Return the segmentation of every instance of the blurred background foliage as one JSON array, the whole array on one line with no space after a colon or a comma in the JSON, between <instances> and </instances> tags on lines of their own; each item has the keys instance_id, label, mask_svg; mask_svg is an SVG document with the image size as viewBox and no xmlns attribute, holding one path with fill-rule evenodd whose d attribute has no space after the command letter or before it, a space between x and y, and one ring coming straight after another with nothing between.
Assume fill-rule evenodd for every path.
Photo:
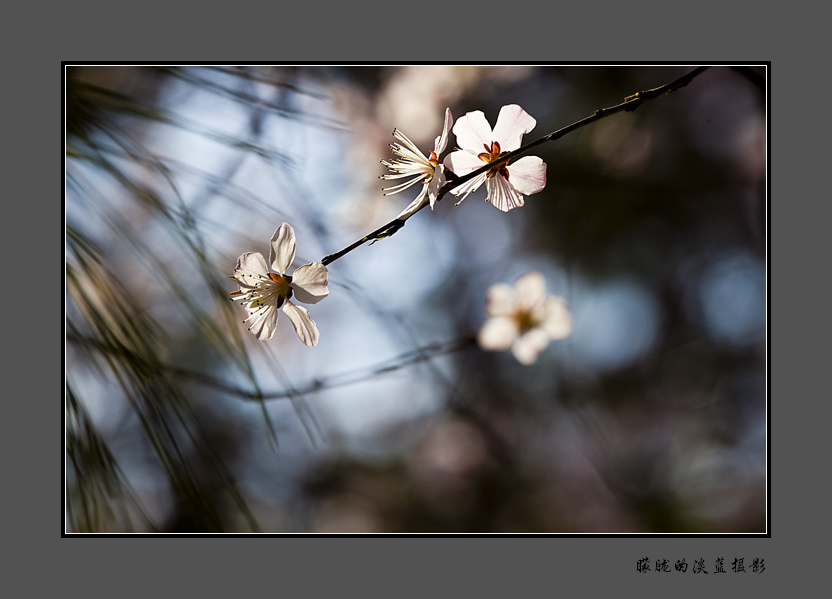
<instances>
[{"instance_id":1,"label":"blurred background foliage","mask_svg":"<svg viewBox=\"0 0 832 599\"><path fill-rule=\"evenodd\" d=\"M427 151L440 131L445 106L457 117L481 109L493 125L502 104L517 103L538 120L529 141L690 71L690 67L414 66L73 66L66 69L66 523L70 532L591 532L765 532L766 523L767 109L764 67L713 67L685 88L591 125L533 151L548 164L548 186L505 215L484 202L484 189L456 206L450 197L414 217L394 236L346 255L330 265L330 297L309 309L322 334L316 349L301 345L284 314L272 341L257 342L242 323L244 311L228 299L236 257L249 250L267 254L270 236L286 220L298 237L296 266L335 252L395 217L417 191L383 197L380 160L389 158L394 126ZM566 298L574 316L575 330L567 340L553 342L534 365L522 366L509 354L482 352L471 340L484 321L485 291L533 269L544 273L549 292Z\"/></svg>"}]
</instances>

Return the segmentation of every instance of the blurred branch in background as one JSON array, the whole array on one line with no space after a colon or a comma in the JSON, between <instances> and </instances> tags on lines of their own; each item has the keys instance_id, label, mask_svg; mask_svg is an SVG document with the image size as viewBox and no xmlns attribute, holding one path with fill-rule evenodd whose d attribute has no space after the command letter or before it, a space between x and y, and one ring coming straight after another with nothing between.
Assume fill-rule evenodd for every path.
<instances>
[{"instance_id":1,"label":"blurred branch in background","mask_svg":"<svg viewBox=\"0 0 832 599\"><path fill-rule=\"evenodd\" d=\"M66 529L78 532L760 532L766 527L766 68L753 65L713 66L693 84L640 110L605 118L600 110L633 93L700 75L690 67L411 66L392 67L291 66L261 67L69 67L66 72ZM536 150L548 166L546 189L509 214L468 200L459 206L443 202L367 252L332 252L394 218L412 198L382 196L378 179L393 127L405 129L419 147L430 147L449 106L456 117L480 109L492 120L505 104L517 103L537 119L538 134L595 114L591 125ZM321 341L313 349L301 345L284 317L273 340L260 343L247 332L240 307L227 300L236 256L262 249L282 221L298 231L298 265L328 254L341 258L329 268L330 295L314 308ZM473 341L482 322L485 291L531 270L543 273L549 292L566 298L575 318L572 337L551 343L533 366L522 366L508 354L481 351ZM645 102L649 95L633 94L624 104Z\"/></svg>"}]
</instances>

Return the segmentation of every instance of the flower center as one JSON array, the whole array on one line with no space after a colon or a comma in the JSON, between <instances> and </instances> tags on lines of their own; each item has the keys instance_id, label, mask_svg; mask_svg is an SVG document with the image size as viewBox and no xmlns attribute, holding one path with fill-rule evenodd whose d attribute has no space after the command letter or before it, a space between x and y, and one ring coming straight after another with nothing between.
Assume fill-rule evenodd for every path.
<instances>
[{"instance_id":1,"label":"flower center","mask_svg":"<svg viewBox=\"0 0 832 599\"><path fill-rule=\"evenodd\" d=\"M524 309L517 309L512 316L512 317L519 330L520 334L523 334L536 327L537 323L531 311Z\"/></svg>"},{"instance_id":2,"label":"flower center","mask_svg":"<svg viewBox=\"0 0 832 599\"><path fill-rule=\"evenodd\" d=\"M439 165L438 164L438 158L434 151L432 149L430 152L430 157L429 155L428 161L434 168Z\"/></svg>"},{"instance_id":3,"label":"flower center","mask_svg":"<svg viewBox=\"0 0 832 599\"><path fill-rule=\"evenodd\" d=\"M273 291L278 297L278 307L280 307L286 299L290 299L292 296L292 289L290 285L291 281L291 276L287 275L281 275L274 273L268 273L268 276L275 284Z\"/></svg>"},{"instance_id":4,"label":"flower center","mask_svg":"<svg viewBox=\"0 0 832 599\"><path fill-rule=\"evenodd\" d=\"M478 158L484 162L490 163L509 153L507 152L501 152L499 142L493 141L490 149L487 144L483 144L486 151L482 153L478 154ZM485 175L489 178L493 177L498 173L506 179L509 179L509 173L506 162L496 167L489 169Z\"/></svg>"}]
</instances>

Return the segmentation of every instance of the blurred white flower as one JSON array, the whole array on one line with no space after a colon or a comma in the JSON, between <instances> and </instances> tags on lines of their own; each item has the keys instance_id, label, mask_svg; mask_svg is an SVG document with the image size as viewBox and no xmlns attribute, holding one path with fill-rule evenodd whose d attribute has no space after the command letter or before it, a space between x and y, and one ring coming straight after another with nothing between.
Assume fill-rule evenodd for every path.
<instances>
[{"instance_id":1,"label":"blurred white flower","mask_svg":"<svg viewBox=\"0 0 832 599\"><path fill-rule=\"evenodd\" d=\"M481 348L491 351L506 351L511 349L516 359L523 364L532 364L537 360L538 356L548 345L550 340L566 338L572 332L572 318L565 301L558 296L547 296L544 277L538 272L530 272L518 278L513 288L503 283L496 284L488 288L485 312L489 318L479 331L478 342Z\"/></svg>"},{"instance_id":2,"label":"blurred white flower","mask_svg":"<svg viewBox=\"0 0 832 599\"><path fill-rule=\"evenodd\" d=\"M460 150L451 153L444 160L445 167L458 176L463 176L521 147L523 135L531 131L537 121L517 105L502 106L493 132L482 111L473 111L458 119L453 128ZM453 195L462 196L460 202L486 182L487 200L500 210L505 212L524 205L523 196L541 192L546 184L546 164L537 156L525 156L511 163L505 163L482 174L452 190Z\"/></svg>"},{"instance_id":3,"label":"blurred white flower","mask_svg":"<svg viewBox=\"0 0 832 599\"><path fill-rule=\"evenodd\" d=\"M232 300L241 302L250 314L244 322L253 321L249 329L260 340L270 340L275 333L278 315L278 308L282 307L299 337L309 347L315 346L319 338L319 333L316 325L305 308L296 305L289 301L293 296L302 303L315 304L328 295L328 271L321 262L315 262L298 267L291 276L284 274L295 258L295 235L292 227L284 222L275 232L271 240L270 259L272 269L277 272L270 272L263 256L257 252L244 253L239 257L232 277L239 285L239 290L230 293Z\"/></svg>"},{"instance_id":4,"label":"blurred white flower","mask_svg":"<svg viewBox=\"0 0 832 599\"><path fill-rule=\"evenodd\" d=\"M408 177L414 177L403 183L384 189L386 195L400 192L421 181L423 187L416 199L403 211L396 218L404 220L422 206L427 197L432 210L436 201L439 189L445 183L444 166L439 163L439 155L445 150L453 120L450 109L446 109L443 129L441 134L435 140L435 146L429 157L423 155L412 141L397 129L394 129L393 134L401 143L391 143L391 149L399 158L392 161L381 160L382 164L393 172L379 177L386 180Z\"/></svg>"}]
</instances>

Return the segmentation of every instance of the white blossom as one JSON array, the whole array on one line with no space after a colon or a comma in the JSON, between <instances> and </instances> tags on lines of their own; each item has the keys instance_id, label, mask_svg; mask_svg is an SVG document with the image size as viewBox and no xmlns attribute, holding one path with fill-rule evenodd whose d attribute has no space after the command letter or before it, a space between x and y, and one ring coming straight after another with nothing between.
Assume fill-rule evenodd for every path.
<instances>
[{"instance_id":1,"label":"white blossom","mask_svg":"<svg viewBox=\"0 0 832 599\"><path fill-rule=\"evenodd\" d=\"M270 261L273 272L270 271L262 254L255 252L244 253L239 257L232 278L239 284L239 290L230 293L232 300L240 301L250 315L244 322L251 321L250 331L260 340L270 340L275 333L279 307L287 315L301 341L311 347L318 343L319 333L316 325L306 309L291 302L292 296L302 303L315 304L328 295L328 271L321 262L313 262L297 268L291 276L285 273L295 258L295 236L293 228L287 223L283 223L275 232L271 240Z\"/></svg>"},{"instance_id":2,"label":"white blossom","mask_svg":"<svg viewBox=\"0 0 832 599\"><path fill-rule=\"evenodd\" d=\"M521 364L532 364L537 360L538 356L548 345L550 341L567 337L572 332L572 318L565 301L560 297L547 295L543 276L538 272L530 272L518 278L513 287L500 283L491 286L487 292L486 313L489 318L480 329L477 340L481 348L491 351L510 351Z\"/></svg>"},{"instance_id":3,"label":"white blossom","mask_svg":"<svg viewBox=\"0 0 832 599\"><path fill-rule=\"evenodd\" d=\"M460 150L451 153L444 160L445 166L457 176L461 177L521 147L523 135L531 131L537 121L517 105L502 106L493 132L482 111L469 112L458 120L453 128ZM542 191L546 184L546 164L537 156L524 156L512 162L504 163L474 178L451 190L454 195L461 196L460 202L486 182L487 200L500 210L505 212L524 205L524 195L530 195Z\"/></svg>"},{"instance_id":4,"label":"white blossom","mask_svg":"<svg viewBox=\"0 0 832 599\"><path fill-rule=\"evenodd\" d=\"M453 120L450 109L446 109L443 129L441 133L435 140L434 150L427 156L423 155L416 145L398 129L394 129L393 134L399 143L391 144L392 152L399 157L391 161L381 160L382 164L390 169L391 173L383 175L379 178L388 180L411 177L408 181L384 189L386 195L394 194L402 191L421 181L423 186L417 198L396 217L404 220L417 211L428 200L432 210L438 196L438 191L446 181L443 164L439 163L439 157L446 147Z\"/></svg>"}]
</instances>

